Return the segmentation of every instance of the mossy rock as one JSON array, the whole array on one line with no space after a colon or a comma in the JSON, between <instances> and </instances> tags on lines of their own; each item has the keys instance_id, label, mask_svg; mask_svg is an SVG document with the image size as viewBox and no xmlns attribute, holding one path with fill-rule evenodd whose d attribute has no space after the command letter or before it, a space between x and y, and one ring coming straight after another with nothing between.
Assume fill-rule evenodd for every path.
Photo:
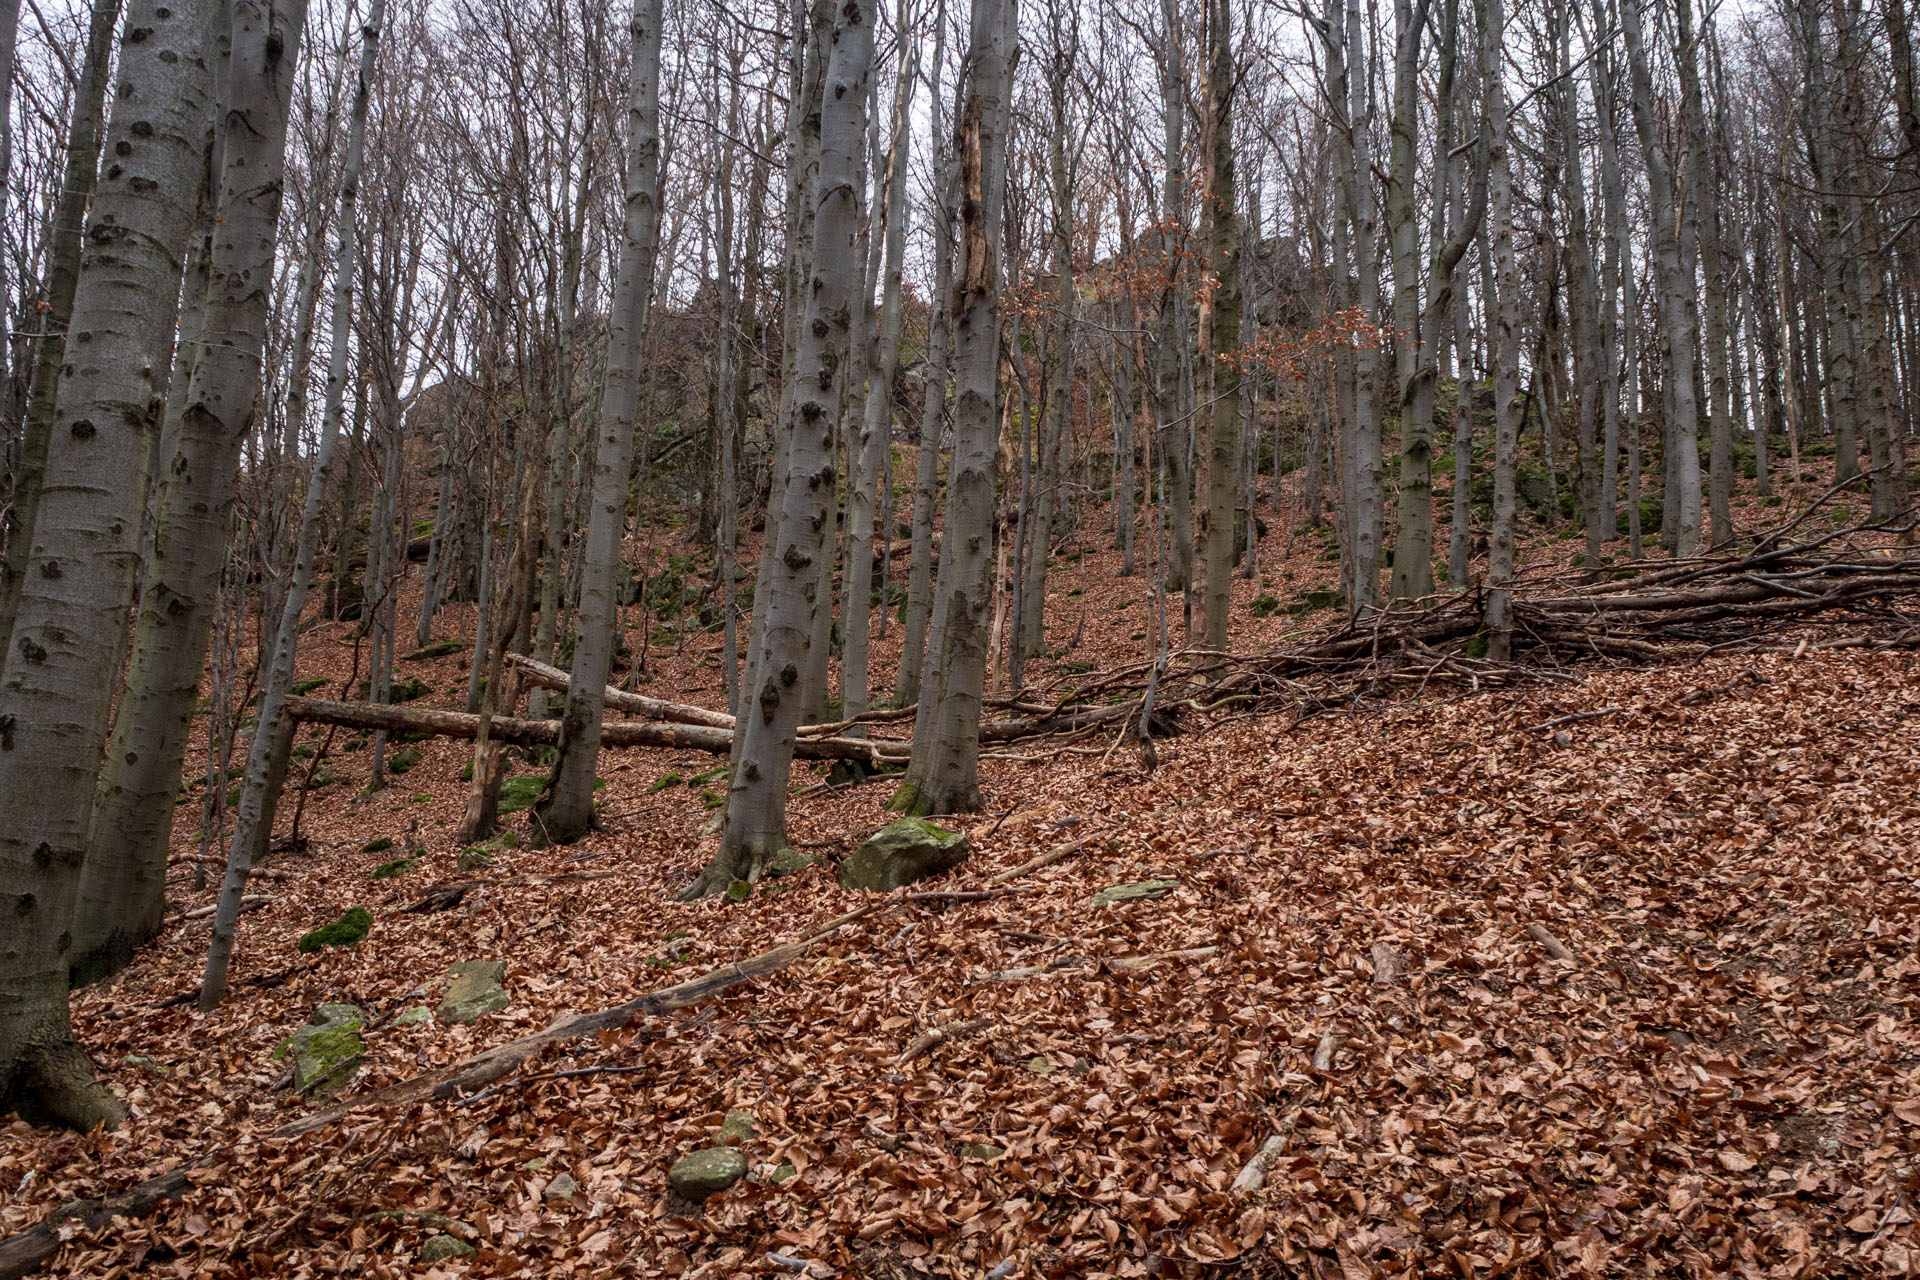
<instances>
[{"instance_id":1,"label":"mossy rock","mask_svg":"<svg viewBox=\"0 0 1920 1280\"><path fill-rule=\"evenodd\" d=\"M725 777L728 773L729 765L720 765L689 777L686 782L689 787L699 787L719 778Z\"/></svg>"},{"instance_id":2,"label":"mossy rock","mask_svg":"<svg viewBox=\"0 0 1920 1280\"><path fill-rule=\"evenodd\" d=\"M291 687L291 693L295 696L304 696L329 684L328 678L322 677L317 677L296 682Z\"/></svg>"},{"instance_id":3,"label":"mossy rock","mask_svg":"<svg viewBox=\"0 0 1920 1280\"><path fill-rule=\"evenodd\" d=\"M396 775L402 775L410 771L420 763L423 754L415 747L406 747L392 753L387 762L387 772Z\"/></svg>"},{"instance_id":4,"label":"mossy rock","mask_svg":"<svg viewBox=\"0 0 1920 1280\"><path fill-rule=\"evenodd\" d=\"M657 793L680 784L684 780L679 773L670 771L661 775L649 788L649 794Z\"/></svg>"},{"instance_id":5,"label":"mossy rock","mask_svg":"<svg viewBox=\"0 0 1920 1280\"><path fill-rule=\"evenodd\" d=\"M795 873L813 865L816 859L790 847L785 847L776 852L767 865L766 874L775 878L783 877Z\"/></svg>"},{"instance_id":6,"label":"mossy rock","mask_svg":"<svg viewBox=\"0 0 1920 1280\"><path fill-rule=\"evenodd\" d=\"M421 1246L416 1256L419 1261L427 1263L435 1263L469 1255L476 1252L472 1246L451 1235L445 1234L437 1234L427 1239Z\"/></svg>"},{"instance_id":7,"label":"mossy rock","mask_svg":"<svg viewBox=\"0 0 1920 1280\"><path fill-rule=\"evenodd\" d=\"M1643 535L1660 529L1663 519L1663 505L1660 499L1644 499L1639 503L1640 524ZM1628 535L1630 527L1630 511L1624 503L1616 514L1616 532L1622 536Z\"/></svg>"},{"instance_id":8,"label":"mossy rock","mask_svg":"<svg viewBox=\"0 0 1920 1280\"><path fill-rule=\"evenodd\" d=\"M454 963L448 970L452 980L436 1012L437 1020L444 1024L471 1023L507 1007L510 1001L502 986L506 966L503 960L474 960Z\"/></svg>"},{"instance_id":9,"label":"mossy rock","mask_svg":"<svg viewBox=\"0 0 1920 1280\"><path fill-rule=\"evenodd\" d=\"M334 1092L351 1082L364 1055L364 1042L359 1033L366 1021L366 1014L353 1004L320 1004L309 1022L278 1043L272 1055L276 1060L291 1059L293 1066L293 1087L304 1095L322 1095Z\"/></svg>"},{"instance_id":10,"label":"mossy rock","mask_svg":"<svg viewBox=\"0 0 1920 1280\"><path fill-rule=\"evenodd\" d=\"M410 662L429 661L449 656L463 651L466 647L465 642L458 639L449 639L433 643L402 656L401 660Z\"/></svg>"},{"instance_id":11,"label":"mossy rock","mask_svg":"<svg viewBox=\"0 0 1920 1280\"><path fill-rule=\"evenodd\" d=\"M362 853L375 854L385 852L392 848L394 843L393 839L389 837L378 837L365 843L361 848Z\"/></svg>"},{"instance_id":12,"label":"mossy rock","mask_svg":"<svg viewBox=\"0 0 1920 1280\"><path fill-rule=\"evenodd\" d=\"M1152 900L1164 897L1180 886L1180 881L1154 879L1141 882L1109 886L1096 892L1090 900L1093 907L1104 907L1137 901Z\"/></svg>"},{"instance_id":13,"label":"mossy rock","mask_svg":"<svg viewBox=\"0 0 1920 1280\"><path fill-rule=\"evenodd\" d=\"M962 865L971 855L971 845L964 833L949 831L923 818L896 819L870 837L839 867L839 881L844 888L878 892L890 891Z\"/></svg>"},{"instance_id":14,"label":"mossy rock","mask_svg":"<svg viewBox=\"0 0 1920 1280\"><path fill-rule=\"evenodd\" d=\"M506 779L502 782L499 793L498 814L504 816L524 811L531 808L545 787L546 777L540 774L527 774Z\"/></svg>"},{"instance_id":15,"label":"mossy rock","mask_svg":"<svg viewBox=\"0 0 1920 1280\"><path fill-rule=\"evenodd\" d=\"M1270 594L1262 594L1253 601L1250 607L1254 616L1264 618L1270 616L1279 610L1279 601Z\"/></svg>"},{"instance_id":16,"label":"mossy rock","mask_svg":"<svg viewBox=\"0 0 1920 1280\"><path fill-rule=\"evenodd\" d=\"M746 1174L748 1161L745 1155L735 1148L722 1146L695 1151L677 1161L669 1170L668 1181L672 1190L683 1198L697 1203L734 1185Z\"/></svg>"},{"instance_id":17,"label":"mossy rock","mask_svg":"<svg viewBox=\"0 0 1920 1280\"><path fill-rule=\"evenodd\" d=\"M469 873L492 868L496 865L496 858L483 847L470 847L463 850L458 856L456 863L457 870L464 873Z\"/></svg>"},{"instance_id":18,"label":"mossy rock","mask_svg":"<svg viewBox=\"0 0 1920 1280\"><path fill-rule=\"evenodd\" d=\"M368 935L373 918L365 908L357 906L348 910L336 921L311 931L299 940L297 949L303 953L315 953L328 946L341 947L355 947Z\"/></svg>"},{"instance_id":19,"label":"mossy rock","mask_svg":"<svg viewBox=\"0 0 1920 1280\"><path fill-rule=\"evenodd\" d=\"M751 1112L735 1109L728 1111L716 1132L716 1142L722 1146L737 1146L753 1141L759 1134L757 1118Z\"/></svg>"},{"instance_id":20,"label":"mossy rock","mask_svg":"<svg viewBox=\"0 0 1920 1280\"><path fill-rule=\"evenodd\" d=\"M416 868L416 858L410 854L409 856L388 861L377 866L370 874L371 879L391 879L404 876Z\"/></svg>"}]
</instances>

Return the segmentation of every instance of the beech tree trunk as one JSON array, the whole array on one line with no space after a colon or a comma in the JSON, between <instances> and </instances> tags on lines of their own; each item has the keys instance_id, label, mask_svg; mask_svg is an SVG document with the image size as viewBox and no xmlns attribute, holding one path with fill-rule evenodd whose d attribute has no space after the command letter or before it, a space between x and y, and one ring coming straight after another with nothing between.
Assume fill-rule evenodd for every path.
<instances>
[{"instance_id":1,"label":"beech tree trunk","mask_svg":"<svg viewBox=\"0 0 1920 1280\"><path fill-rule=\"evenodd\" d=\"M1208 258L1215 285L1209 303L1208 364L1212 399L1209 437L1208 522L1205 559L1204 644L1220 652L1228 648L1230 577L1234 561L1236 476L1241 412L1241 376L1238 370L1242 303L1239 273L1241 226L1237 213L1233 126L1233 100L1236 81L1232 48L1233 6L1226 0L1208 0L1208 65L1206 87L1209 150L1208 217Z\"/></svg>"},{"instance_id":2,"label":"beech tree trunk","mask_svg":"<svg viewBox=\"0 0 1920 1280\"><path fill-rule=\"evenodd\" d=\"M641 342L647 326L659 241L661 0L636 0L631 30L633 75L629 111L624 239L609 332L609 352L594 455L592 495L584 555L573 672L563 717L557 762L536 811L545 839L566 844L585 836L593 822L593 786L604 713L603 692L613 658L618 607L615 582L624 537L640 385Z\"/></svg>"},{"instance_id":3,"label":"beech tree trunk","mask_svg":"<svg viewBox=\"0 0 1920 1280\"><path fill-rule=\"evenodd\" d=\"M271 746L275 727L292 686L299 629L323 522L322 509L331 485L344 407L359 252L358 197L375 59L387 0L373 0L361 31L361 50L341 177L338 241L332 304L329 364L320 440L311 464L293 560L287 568L288 584L259 681L260 689L252 739L198 1003L203 1012L216 1006L225 996L238 919L254 853L266 847L265 825L271 821L270 790ZM336 576L346 572L344 564L336 564Z\"/></svg>"},{"instance_id":4,"label":"beech tree trunk","mask_svg":"<svg viewBox=\"0 0 1920 1280\"><path fill-rule=\"evenodd\" d=\"M1503 76L1504 0L1482 0L1482 81L1486 128L1489 138L1489 237L1497 297L1485 300L1491 317L1495 424L1493 506L1489 548L1487 613L1488 657L1503 662L1511 655L1512 619L1511 586L1514 570L1514 503L1521 407L1518 403L1520 273L1514 247L1513 195L1509 156L1509 125Z\"/></svg>"},{"instance_id":5,"label":"beech tree trunk","mask_svg":"<svg viewBox=\"0 0 1920 1280\"><path fill-rule=\"evenodd\" d=\"M1701 531L1697 393L1695 388L1694 331L1692 316L1693 278L1684 263L1676 221L1677 185L1660 119L1655 113L1653 84L1638 5L1623 2L1618 9L1629 61L1631 107L1647 173L1652 214L1654 250L1661 287L1660 309L1665 331L1667 360L1667 389L1673 405L1670 424L1672 447L1667 451L1673 482L1663 496L1663 509L1673 524L1672 556L1689 558L1698 551Z\"/></svg>"},{"instance_id":6,"label":"beech tree trunk","mask_svg":"<svg viewBox=\"0 0 1920 1280\"><path fill-rule=\"evenodd\" d=\"M288 116L306 4L297 0L272 9L256 0L234 4L227 115L246 124L224 129L218 219L208 262L212 284L202 306L202 344L194 355L176 442L161 460L158 533L147 567L126 683L102 769L76 916L72 981L78 986L124 968L136 947L159 930L172 813L224 570L242 449L257 420L280 211Z\"/></svg>"},{"instance_id":7,"label":"beech tree trunk","mask_svg":"<svg viewBox=\"0 0 1920 1280\"><path fill-rule=\"evenodd\" d=\"M792 416L785 425L787 462L768 522L768 536L780 540L770 576L756 583L756 597L766 594L766 608L752 635L751 683L743 692L744 723L739 728L725 820L718 851L681 896L690 899L718 893L735 880L754 880L785 843L785 804L804 692L799 686L817 640L816 611L829 605L819 594L821 561L831 554L835 481L834 430L848 369L834 354L846 348L861 270L858 260L858 198L868 80L872 72L874 11L870 1L853 0L835 11L820 119L819 177L812 211L813 263L798 331ZM576 668L573 689L585 677Z\"/></svg>"},{"instance_id":8,"label":"beech tree trunk","mask_svg":"<svg viewBox=\"0 0 1920 1280\"><path fill-rule=\"evenodd\" d=\"M892 392L902 324L900 300L905 254L905 200L910 142L908 128L918 67L916 43L903 52L896 88L887 166L879 208L884 243L880 309L867 350L860 352L855 377L864 373L868 386L858 438L849 443L849 455L858 467L849 492L842 676L842 717L851 718L864 713L870 704L869 654L874 528L878 490L887 484L893 398ZM901 4L896 25L906 40L908 14ZM879 603L884 618L885 599Z\"/></svg>"},{"instance_id":9,"label":"beech tree trunk","mask_svg":"<svg viewBox=\"0 0 1920 1280\"><path fill-rule=\"evenodd\" d=\"M894 704L903 706L915 700L920 690L932 593L933 525L940 454L948 399L951 329L948 302L953 286L953 228L959 173L946 133L946 112L941 88L947 14L943 0L936 6L936 38L930 70L930 96L935 176L932 193L934 280L912 517L907 596L903 632L903 649L894 686Z\"/></svg>"},{"instance_id":10,"label":"beech tree trunk","mask_svg":"<svg viewBox=\"0 0 1920 1280\"><path fill-rule=\"evenodd\" d=\"M999 426L1000 224L1006 173L1006 136L1017 25L1017 0L973 0L970 42L960 86L956 149L960 162L961 235L958 280L951 300L956 399L948 510L939 559L936 637L922 684L908 772L889 803L893 810L914 814L971 812L981 806L977 753L988 649L997 431Z\"/></svg>"},{"instance_id":11,"label":"beech tree trunk","mask_svg":"<svg viewBox=\"0 0 1920 1280\"><path fill-rule=\"evenodd\" d=\"M0 565L0 649L10 636L39 497L83 247L82 239L88 204L96 187L109 57L122 0L94 0L85 57L73 93L73 113L69 122L63 178L47 233L48 244L43 307L36 321L42 336L36 341L29 396L21 432L21 460L14 490L4 565ZM9 3L0 13L17 14L17 4ZM0 103L0 118L8 109ZM11 36L6 41L10 57Z\"/></svg>"},{"instance_id":12,"label":"beech tree trunk","mask_svg":"<svg viewBox=\"0 0 1920 1280\"><path fill-rule=\"evenodd\" d=\"M0 685L0 892L5 892L8 939L0 972L0 1108L17 1109L24 1118L85 1129L118 1124L125 1111L94 1079L87 1057L71 1036L67 992L73 957L71 923L114 690L112 681L140 557L146 469L166 383L184 252L191 234L210 121L221 10L211 3L177 6L137 0L129 8L119 55L108 149L114 158L95 191L76 288L71 331L79 352L63 365L41 496Z\"/></svg>"}]
</instances>

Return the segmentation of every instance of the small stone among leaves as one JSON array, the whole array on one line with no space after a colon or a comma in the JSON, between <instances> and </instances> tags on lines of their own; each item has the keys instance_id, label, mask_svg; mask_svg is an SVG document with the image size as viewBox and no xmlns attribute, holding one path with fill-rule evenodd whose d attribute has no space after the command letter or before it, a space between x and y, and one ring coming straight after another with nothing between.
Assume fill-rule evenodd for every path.
<instances>
[{"instance_id":1,"label":"small stone among leaves","mask_svg":"<svg viewBox=\"0 0 1920 1280\"><path fill-rule=\"evenodd\" d=\"M416 1256L421 1262L434 1263L468 1255L476 1252L472 1246L451 1235L445 1234L438 1234L428 1238L421 1246Z\"/></svg>"},{"instance_id":2,"label":"small stone among leaves","mask_svg":"<svg viewBox=\"0 0 1920 1280\"><path fill-rule=\"evenodd\" d=\"M1093 895L1091 903L1094 907L1106 907L1129 902L1160 899L1180 887L1180 881L1171 879L1154 879L1141 882L1109 886L1100 890Z\"/></svg>"},{"instance_id":3,"label":"small stone among leaves","mask_svg":"<svg viewBox=\"0 0 1920 1280\"><path fill-rule=\"evenodd\" d=\"M686 1200L700 1202L734 1185L745 1175L748 1165L747 1157L736 1148L723 1146L698 1150L680 1159L669 1169L668 1180L672 1190Z\"/></svg>"}]
</instances>

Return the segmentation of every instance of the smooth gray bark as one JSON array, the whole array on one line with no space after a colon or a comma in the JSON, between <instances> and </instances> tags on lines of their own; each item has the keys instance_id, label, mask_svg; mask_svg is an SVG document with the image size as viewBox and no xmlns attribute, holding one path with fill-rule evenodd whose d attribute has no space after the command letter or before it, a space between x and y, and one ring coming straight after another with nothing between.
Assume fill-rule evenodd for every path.
<instances>
[{"instance_id":1,"label":"smooth gray bark","mask_svg":"<svg viewBox=\"0 0 1920 1280\"><path fill-rule=\"evenodd\" d=\"M660 131L661 0L636 0L631 30L633 75L629 111L624 237L609 333L609 351L594 454L592 499L586 535L572 678L561 723L558 759L536 813L544 838L558 844L581 839L592 826L594 779L604 715L604 691L613 656L618 605L615 581L624 537L640 384L641 341L646 330L659 247L661 158Z\"/></svg>"},{"instance_id":2,"label":"smooth gray bark","mask_svg":"<svg viewBox=\"0 0 1920 1280\"><path fill-rule=\"evenodd\" d=\"M755 585L768 599L751 637L752 663L719 847L707 866L682 894L688 898L712 895L736 880L754 880L785 843L785 805L803 694L799 686L816 638L816 611L827 606L819 594L819 563L831 553L835 481L834 428L848 371L834 353L846 345L861 272L858 260L858 195L868 80L872 72L874 11L870 3L853 0L836 9L826 64L820 124L819 175L811 217L814 256L796 342L793 412L785 426L787 462L768 522L768 536L779 540L770 575Z\"/></svg>"},{"instance_id":3,"label":"smooth gray bark","mask_svg":"<svg viewBox=\"0 0 1920 1280\"><path fill-rule=\"evenodd\" d=\"M147 463L164 396L184 253L191 233L211 112L221 8L212 2L155 4L140 0L128 8L107 145L112 158L94 194L69 335L73 351L63 366L41 497L12 635L0 673L0 872L9 927L0 967L0 1107L16 1107L24 1117L85 1129L118 1123L125 1112L95 1081L85 1055L72 1038L68 1008L72 919L101 754L106 742L115 671L140 554Z\"/></svg>"},{"instance_id":4,"label":"smooth gray bark","mask_svg":"<svg viewBox=\"0 0 1920 1280\"><path fill-rule=\"evenodd\" d=\"M164 880L173 806L220 592L243 446L257 421L283 183L285 139L306 0L291 0L276 10L247 0L235 6L218 210L208 263L211 286L205 297L176 439L161 460L157 534L148 561L126 682L101 774L76 918L73 980L78 986L126 966L135 947L157 933L164 910Z\"/></svg>"},{"instance_id":5,"label":"smooth gray bark","mask_svg":"<svg viewBox=\"0 0 1920 1280\"><path fill-rule=\"evenodd\" d=\"M359 251L357 206L373 74L386 0L373 0L361 30L361 49L341 176L338 243L336 247L328 374L320 440L311 463L298 535L281 609L259 680L260 693L246 769L198 1002L204 1012L224 999L238 920L255 850L265 847L263 827L271 818L271 746L281 711L292 687L301 613L304 609L322 525L322 507L331 484L344 411Z\"/></svg>"},{"instance_id":6,"label":"smooth gray bark","mask_svg":"<svg viewBox=\"0 0 1920 1280\"><path fill-rule=\"evenodd\" d=\"M960 86L956 147L961 169L959 271L952 302L956 402L948 510L940 551L936 633L919 698L909 771L889 803L894 810L920 814L970 811L979 807L978 740L988 650L997 432L1000 420L999 356L1000 340L1000 220L1006 177L1006 135L1016 48L1017 0L974 0L969 48Z\"/></svg>"}]
</instances>

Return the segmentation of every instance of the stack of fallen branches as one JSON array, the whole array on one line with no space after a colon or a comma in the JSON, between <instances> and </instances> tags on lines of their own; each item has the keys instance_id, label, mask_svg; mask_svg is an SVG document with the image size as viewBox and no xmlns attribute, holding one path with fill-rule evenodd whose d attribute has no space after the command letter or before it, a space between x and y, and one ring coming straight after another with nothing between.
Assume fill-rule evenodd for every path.
<instances>
[{"instance_id":1,"label":"stack of fallen branches","mask_svg":"<svg viewBox=\"0 0 1920 1280\"><path fill-rule=\"evenodd\" d=\"M1193 713L1208 721L1290 707L1298 714L1442 686L1478 689L1577 677L1567 668L1596 662L1613 665L1688 660L1735 649L1920 646L1920 550L1910 544L1914 524L1855 524L1794 542L1788 538L1817 507L1760 540L1751 551L1612 567L1602 579L1583 581L1538 575L1516 582L1511 662L1488 661L1484 596L1475 592L1401 603L1266 653L1243 655L1195 648L1170 654L1162 668L1159 706L1171 714ZM1152 661L1076 678L1054 693L1061 708L1144 689ZM1839 635L1782 644L1781 632L1806 626L1842 631ZM1137 714L1139 697L1126 703Z\"/></svg>"},{"instance_id":2,"label":"stack of fallen branches","mask_svg":"<svg viewBox=\"0 0 1920 1280\"><path fill-rule=\"evenodd\" d=\"M1775 646L1786 627L1848 625L1853 633L1820 641L1825 646L1909 646L1920 642L1920 616L1910 606L1920 589L1920 553L1910 543L1915 524L1857 524L1794 541L1790 537L1821 509L1820 503L1758 541L1751 551L1615 566L1598 579L1523 572L1514 585L1511 662L1488 661L1484 598L1478 591L1402 602L1281 648L1251 655L1192 648L1108 670L1068 677L1037 694L988 704L1001 716L981 724L981 743L992 748L1042 738L1054 750L1083 738L1137 735L1141 710L1158 667L1152 734L1176 733L1189 718L1209 723L1291 707L1297 715L1440 687L1480 689L1576 677L1566 669L1579 664L1694 660L1720 650ZM640 718L607 720L602 731L606 746L656 746L724 754L732 748L733 716L720 711L608 688L607 709ZM907 706L799 728L795 754L801 758L850 760L876 771L905 762L911 743L875 732L910 725L915 709ZM472 738L479 718L451 711L294 698L286 706L291 720ZM495 717L491 737L519 745L551 744L557 738L557 722ZM565 691L569 673L525 657L509 657L529 684Z\"/></svg>"}]
</instances>

